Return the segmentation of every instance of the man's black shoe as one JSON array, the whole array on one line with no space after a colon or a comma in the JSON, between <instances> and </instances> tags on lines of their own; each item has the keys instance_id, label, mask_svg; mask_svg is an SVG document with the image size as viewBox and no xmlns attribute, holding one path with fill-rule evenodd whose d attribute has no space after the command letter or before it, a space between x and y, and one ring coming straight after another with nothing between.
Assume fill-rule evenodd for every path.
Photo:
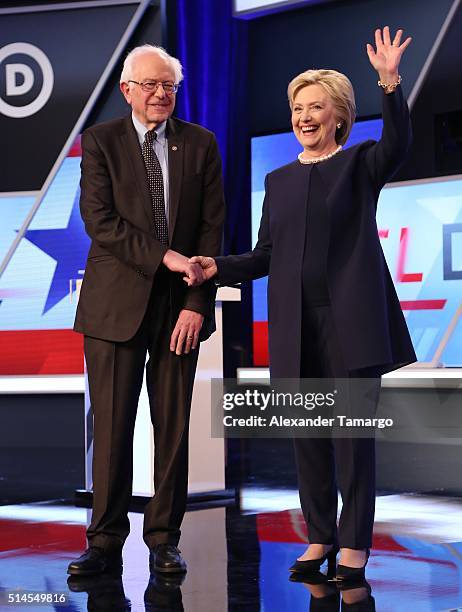
<instances>
[{"instance_id":1,"label":"man's black shoe","mask_svg":"<svg viewBox=\"0 0 462 612\"><path fill-rule=\"evenodd\" d=\"M157 572L172 573L184 573L188 570L185 562L181 556L179 549L175 546L170 544L160 544L151 549L150 552L149 565L151 573Z\"/></svg>"},{"instance_id":2,"label":"man's black shoe","mask_svg":"<svg viewBox=\"0 0 462 612\"><path fill-rule=\"evenodd\" d=\"M87 575L100 574L106 572L117 572L122 573L122 556L121 552L115 552L107 553L104 549L97 547L90 547L77 559L71 562L68 567L67 573L73 575Z\"/></svg>"}]
</instances>

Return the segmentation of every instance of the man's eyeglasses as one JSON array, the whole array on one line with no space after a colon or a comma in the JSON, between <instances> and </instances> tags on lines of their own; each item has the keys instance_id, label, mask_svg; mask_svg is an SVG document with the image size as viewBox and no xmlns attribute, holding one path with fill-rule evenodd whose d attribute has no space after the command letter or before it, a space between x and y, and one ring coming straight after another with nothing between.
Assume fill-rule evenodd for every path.
<instances>
[{"instance_id":1,"label":"man's eyeglasses","mask_svg":"<svg viewBox=\"0 0 462 612\"><path fill-rule=\"evenodd\" d=\"M159 86L161 85L165 93L169 95L173 94L177 92L179 87L179 84L167 81L168 82L161 82L148 80L146 81L140 82L133 80L128 81L139 85L144 92L148 93L152 93L156 92Z\"/></svg>"}]
</instances>

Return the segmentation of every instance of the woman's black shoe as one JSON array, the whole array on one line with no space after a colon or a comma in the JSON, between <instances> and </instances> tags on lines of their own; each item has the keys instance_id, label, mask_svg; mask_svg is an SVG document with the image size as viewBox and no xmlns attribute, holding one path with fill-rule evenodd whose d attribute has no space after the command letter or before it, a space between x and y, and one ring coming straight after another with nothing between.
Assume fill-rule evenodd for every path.
<instances>
[{"instance_id":1,"label":"woman's black shoe","mask_svg":"<svg viewBox=\"0 0 462 612\"><path fill-rule=\"evenodd\" d=\"M335 545L330 551L320 558L301 561L297 560L289 569L290 572L294 572L306 574L311 574L319 572L320 569L326 560L328 563L328 567L327 576L333 576L336 572L336 557L339 550Z\"/></svg>"},{"instance_id":2,"label":"woman's black shoe","mask_svg":"<svg viewBox=\"0 0 462 612\"><path fill-rule=\"evenodd\" d=\"M358 568L351 567L344 565L340 564L337 566L336 579L338 581L365 581L365 569L370 555L370 551L368 548L366 551L366 560L363 566Z\"/></svg>"},{"instance_id":3,"label":"woman's black shoe","mask_svg":"<svg viewBox=\"0 0 462 612\"><path fill-rule=\"evenodd\" d=\"M290 574L289 579L290 582L302 583L310 586L319 585L332 585L333 583L329 581L326 575L321 572L305 573L300 573L295 571ZM338 590L335 584L334 586L337 593Z\"/></svg>"}]
</instances>

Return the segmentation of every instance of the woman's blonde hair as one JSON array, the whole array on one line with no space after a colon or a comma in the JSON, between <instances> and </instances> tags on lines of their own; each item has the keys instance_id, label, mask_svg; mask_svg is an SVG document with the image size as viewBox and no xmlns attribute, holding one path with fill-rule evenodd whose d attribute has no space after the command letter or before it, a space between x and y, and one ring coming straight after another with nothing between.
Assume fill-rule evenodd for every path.
<instances>
[{"instance_id":1,"label":"woman's blonde hair","mask_svg":"<svg viewBox=\"0 0 462 612\"><path fill-rule=\"evenodd\" d=\"M349 79L343 74L334 70L320 69L312 69L304 72L295 77L288 85L288 97L290 107L292 111L294 99L300 90L309 85L319 84L324 89L331 99L336 111L336 120L342 124L340 128L337 128L335 138L337 143L343 145L347 141L353 124L355 120L356 112L354 93L352 85Z\"/></svg>"}]
</instances>

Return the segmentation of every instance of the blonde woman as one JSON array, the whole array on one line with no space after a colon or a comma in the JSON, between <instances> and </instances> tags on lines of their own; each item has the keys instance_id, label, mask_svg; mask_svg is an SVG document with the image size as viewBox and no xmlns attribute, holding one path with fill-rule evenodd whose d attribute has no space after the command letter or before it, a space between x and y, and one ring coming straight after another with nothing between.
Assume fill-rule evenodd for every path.
<instances>
[{"instance_id":1,"label":"blonde woman","mask_svg":"<svg viewBox=\"0 0 462 612\"><path fill-rule=\"evenodd\" d=\"M270 371L273 378L314 377L376 378L378 395L381 374L417 360L379 241L375 217L379 192L405 159L411 137L409 114L400 86L399 63L411 38L402 43L402 29L391 39L389 27L375 31L375 47L367 45L368 58L378 74L384 124L382 136L378 142L370 140L344 150L355 116L354 92L347 76L333 70L308 70L295 77L288 86L293 132L303 148L297 160L268 174L265 181L265 196L257 246L250 252L242 255L213 258L196 256L189 262L200 263L207 279L217 275L221 284L231 284L268 275ZM331 571L335 569L338 546L341 554L336 573L338 580L363 579L372 539L375 503L375 442L373 438L298 438L294 440L301 504L311 544L290 569L297 572L314 572L328 559ZM337 487L341 492L343 504L337 527Z\"/></svg>"}]
</instances>

